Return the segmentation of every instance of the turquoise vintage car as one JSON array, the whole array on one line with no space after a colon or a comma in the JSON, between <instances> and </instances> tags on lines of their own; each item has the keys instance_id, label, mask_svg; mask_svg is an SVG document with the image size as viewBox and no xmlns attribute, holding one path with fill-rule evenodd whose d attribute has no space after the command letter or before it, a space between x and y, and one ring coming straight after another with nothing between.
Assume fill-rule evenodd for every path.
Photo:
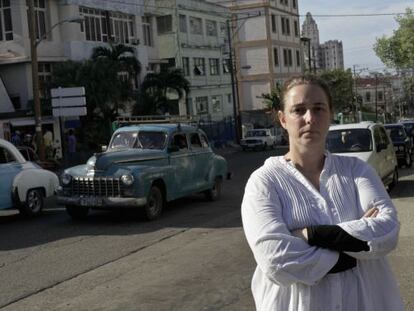
<instances>
[{"instance_id":1,"label":"turquoise vintage car","mask_svg":"<svg viewBox=\"0 0 414 311\"><path fill-rule=\"evenodd\" d=\"M86 164L73 167L65 170L61 177L61 188L58 194L58 203L66 206L66 210L71 217L77 219L86 218L89 209L110 209L123 207L142 208L147 219L151 220L159 217L166 202L196 193L202 192L210 200L216 200L220 196L223 179L229 178L226 160L212 151L205 133L200 129L189 125L171 124L148 124L122 127L115 131L105 152L96 154L88 160Z\"/></svg>"}]
</instances>

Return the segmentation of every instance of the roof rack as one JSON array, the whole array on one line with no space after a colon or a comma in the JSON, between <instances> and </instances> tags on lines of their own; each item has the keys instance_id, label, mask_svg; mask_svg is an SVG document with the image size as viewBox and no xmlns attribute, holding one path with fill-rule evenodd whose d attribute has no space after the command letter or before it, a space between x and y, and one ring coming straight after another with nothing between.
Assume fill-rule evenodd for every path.
<instances>
[{"instance_id":1,"label":"roof rack","mask_svg":"<svg viewBox=\"0 0 414 311\"><path fill-rule=\"evenodd\" d=\"M145 115L143 116L117 117L114 122L117 126L126 125L139 124L172 123L199 123L199 118L194 116L184 115Z\"/></svg>"}]
</instances>

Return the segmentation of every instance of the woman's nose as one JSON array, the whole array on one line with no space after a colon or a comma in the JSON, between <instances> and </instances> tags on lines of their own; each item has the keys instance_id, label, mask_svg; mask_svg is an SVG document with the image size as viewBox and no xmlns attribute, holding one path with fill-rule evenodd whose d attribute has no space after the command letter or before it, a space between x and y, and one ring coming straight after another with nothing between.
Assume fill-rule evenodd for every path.
<instances>
[{"instance_id":1,"label":"woman's nose","mask_svg":"<svg viewBox=\"0 0 414 311\"><path fill-rule=\"evenodd\" d=\"M307 110L304 116L306 123L309 124L314 123L315 117L315 116L311 109L307 109Z\"/></svg>"}]
</instances>

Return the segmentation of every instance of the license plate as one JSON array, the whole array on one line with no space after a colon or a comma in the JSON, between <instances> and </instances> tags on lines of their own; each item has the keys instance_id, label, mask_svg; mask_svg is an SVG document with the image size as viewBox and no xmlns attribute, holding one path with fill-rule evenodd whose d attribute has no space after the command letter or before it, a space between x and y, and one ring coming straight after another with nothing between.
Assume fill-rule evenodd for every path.
<instances>
[{"instance_id":1,"label":"license plate","mask_svg":"<svg viewBox=\"0 0 414 311\"><path fill-rule=\"evenodd\" d=\"M102 199L100 198L91 197L87 197L85 198L81 198L80 201L80 205L83 206L102 206Z\"/></svg>"}]
</instances>

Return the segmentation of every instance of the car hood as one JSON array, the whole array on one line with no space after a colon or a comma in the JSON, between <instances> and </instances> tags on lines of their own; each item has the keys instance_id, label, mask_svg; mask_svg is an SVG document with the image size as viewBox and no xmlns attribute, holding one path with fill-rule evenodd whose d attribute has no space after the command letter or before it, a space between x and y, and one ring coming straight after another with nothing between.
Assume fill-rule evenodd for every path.
<instances>
[{"instance_id":1,"label":"car hood","mask_svg":"<svg viewBox=\"0 0 414 311\"><path fill-rule=\"evenodd\" d=\"M107 169L110 165L115 164L129 164L127 163L141 164L138 162L144 162L154 160L164 159L167 158L167 154L163 150L130 149L125 150L120 150L100 153L96 154L87 161L87 165L90 169L99 170L103 170Z\"/></svg>"},{"instance_id":2,"label":"car hood","mask_svg":"<svg viewBox=\"0 0 414 311\"><path fill-rule=\"evenodd\" d=\"M356 157L365 162L369 162L372 151L368 152L358 152L340 153L335 153L335 154L343 156L354 157Z\"/></svg>"}]
</instances>

